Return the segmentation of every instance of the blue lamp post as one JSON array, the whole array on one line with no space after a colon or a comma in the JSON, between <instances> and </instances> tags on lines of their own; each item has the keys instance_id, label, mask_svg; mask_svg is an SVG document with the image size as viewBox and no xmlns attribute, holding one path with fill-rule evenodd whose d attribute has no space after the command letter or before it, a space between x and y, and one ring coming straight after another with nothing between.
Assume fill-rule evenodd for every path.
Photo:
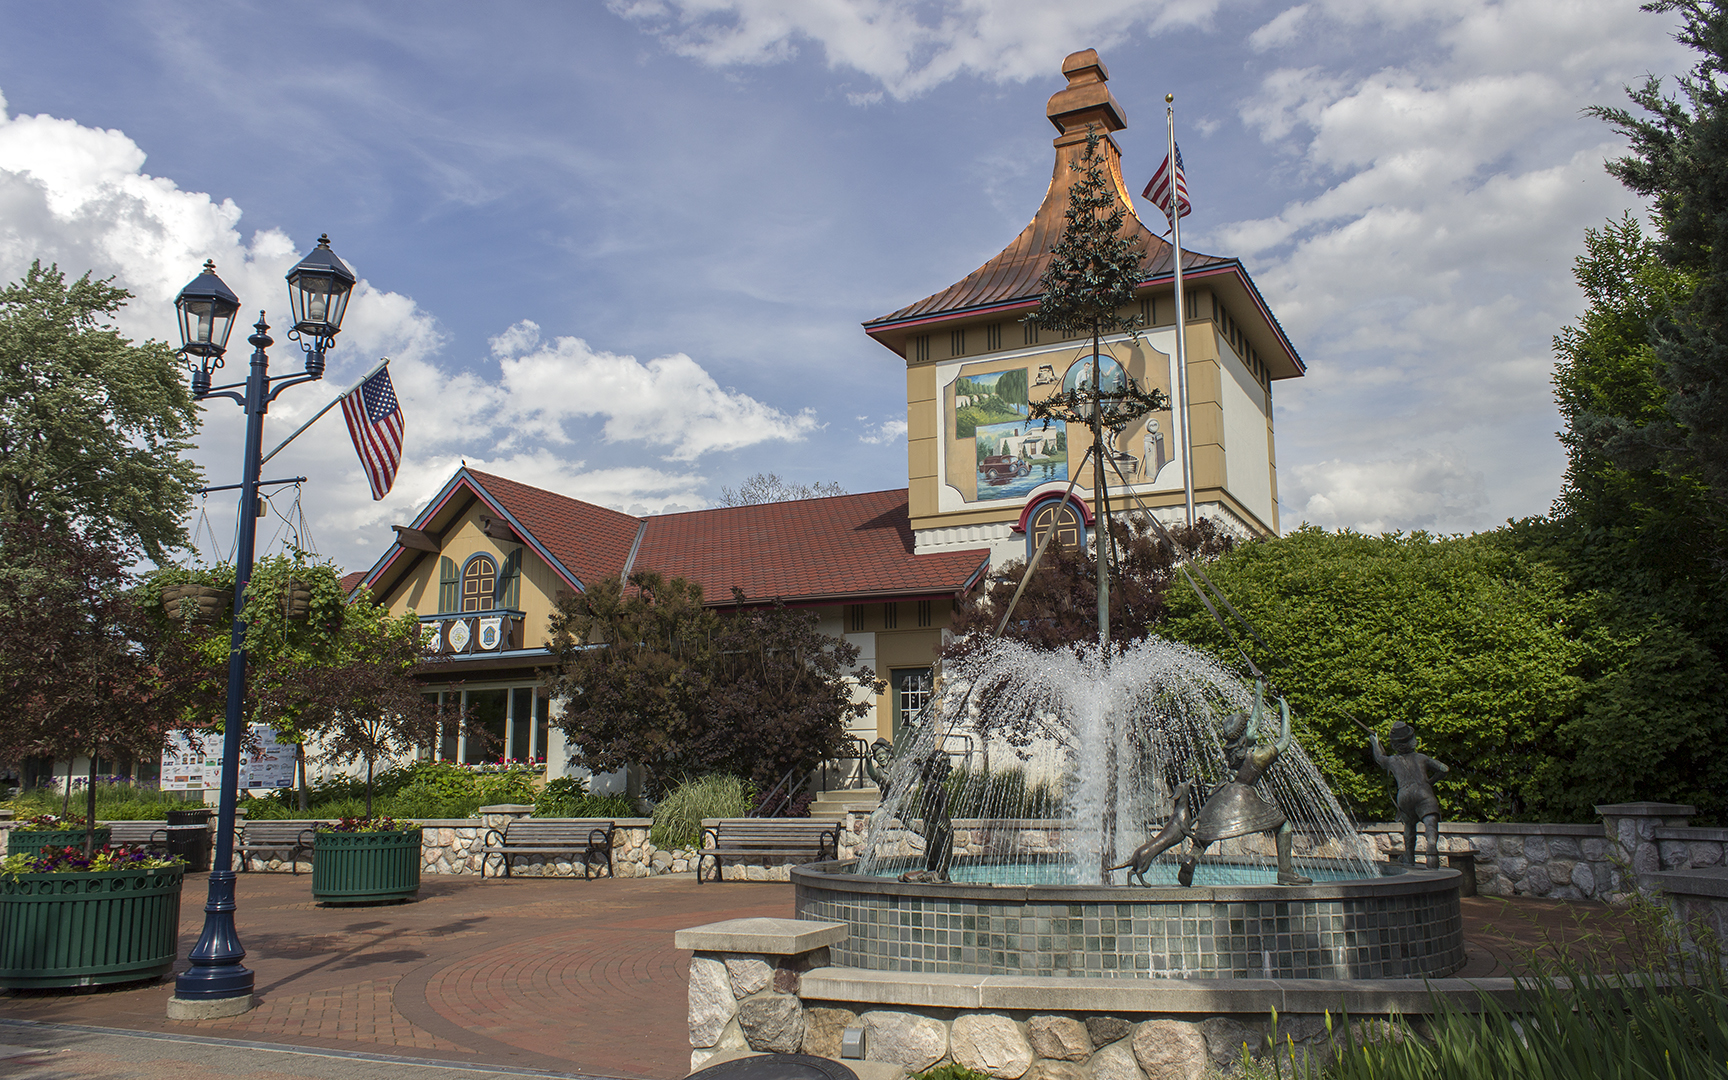
<instances>
[{"instance_id":1,"label":"blue lamp post","mask_svg":"<svg viewBox=\"0 0 1728 1080\"><path fill-rule=\"evenodd\" d=\"M265 349L274 343L262 311L248 342L254 346L249 374L244 382L212 387L212 373L222 367L227 341L241 303L207 260L203 272L183 289L176 301L184 357L192 369L191 384L195 400L225 397L243 406L247 422L240 504L234 616L232 622L217 832L202 933L188 957L192 966L178 977L169 1016L206 1017L244 1012L252 1006L254 973L242 964L245 955L234 922L236 875L232 867L240 756L244 733L245 646L246 622L243 598L253 570L263 421L270 402L290 386L323 378L324 354L339 331L355 277L329 247L328 237L322 235L316 248L287 274L294 324L288 335L307 353L303 373L271 378Z\"/></svg>"}]
</instances>

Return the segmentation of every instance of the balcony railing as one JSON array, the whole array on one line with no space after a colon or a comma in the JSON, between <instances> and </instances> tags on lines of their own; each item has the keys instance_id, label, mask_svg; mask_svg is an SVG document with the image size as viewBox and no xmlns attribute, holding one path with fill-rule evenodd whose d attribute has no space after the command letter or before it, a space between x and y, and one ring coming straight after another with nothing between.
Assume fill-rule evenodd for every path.
<instances>
[{"instance_id":1,"label":"balcony railing","mask_svg":"<svg viewBox=\"0 0 1728 1080\"><path fill-rule=\"evenodd\" d=\"M489 611L439 614L421 617L423 645L428 653L455 656L481 655L524 649L525 612L507 609L495 609Z\"/></svg>"}]
</instances>

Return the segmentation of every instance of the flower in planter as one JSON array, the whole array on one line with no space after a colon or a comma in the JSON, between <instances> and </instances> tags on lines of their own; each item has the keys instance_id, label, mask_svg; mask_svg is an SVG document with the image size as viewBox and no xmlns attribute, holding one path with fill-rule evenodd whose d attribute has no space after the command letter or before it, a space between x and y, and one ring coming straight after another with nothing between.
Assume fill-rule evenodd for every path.
<instances>
[{"instance_id":1,"label":"flower in planter","mask_svg":"<svg viewBox=\"0 0 1728 1080\"><path fill-rule=\"evenodd\" d=\"M321 824L316 829L320 832L351 833L370 833L407 831L419 827L418 823L397 820L384 816L370 818L360 817L345 817L334 823Z\"/></svg>"},{"instance_id":2,"label":"flower in planter","mask_svg":"<svg viewBox=\"0 0 1728 1080\"><path fill-rule=\"evenodd\" d=\"M68 831L86 829L87 820L83 816L75 815L61 816L50 813L38 815L21 821L14 827L21 831Z\"/></svg>"},{"instance_id":3,"label":"flower in planter","mask_svg":"<svg viewBox=\"0 0 1728 1080\"><path fill-rule=\"evenodd\" d=\"M23 853L0 858L0 874L10 877L33 873L70 873L160 869L183 865L183 859L157 855L140 846L104 846L86 857L80 847L45 847L35 854Z\"/></svg>"}]
</instances>

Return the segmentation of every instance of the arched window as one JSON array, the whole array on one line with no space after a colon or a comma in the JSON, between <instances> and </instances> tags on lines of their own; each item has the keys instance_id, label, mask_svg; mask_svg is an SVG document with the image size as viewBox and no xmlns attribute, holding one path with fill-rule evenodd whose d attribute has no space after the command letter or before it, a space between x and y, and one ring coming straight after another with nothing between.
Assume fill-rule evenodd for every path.
<instances>
[{"instance_id":1,"label":"arched window","mask_svg":"<svg viewBox=\"0 0 1728 1080\"><path fill-rule=\"evenodd\" d=\"M497 564L490 556L478 555L470 559L463 569L462 582L462 612L488 611L494 609L497 580Z\"/></svg>"},{"instance_id":2,"label":"arched window","mask_svg":"<svg viewBox=\"0 0 1728 1080\"><path fill-rule=\"evenodd\" d=\"M1065 502L1059 499L1051 499L1036 507L1027 521L1028 559L1035 552L1047 533L1054 527L1056 534L1050 544L1070 550L1081 550L1085 543L1085 531L1079 509L1071 502Z\"/></svg>"}]
</instances>

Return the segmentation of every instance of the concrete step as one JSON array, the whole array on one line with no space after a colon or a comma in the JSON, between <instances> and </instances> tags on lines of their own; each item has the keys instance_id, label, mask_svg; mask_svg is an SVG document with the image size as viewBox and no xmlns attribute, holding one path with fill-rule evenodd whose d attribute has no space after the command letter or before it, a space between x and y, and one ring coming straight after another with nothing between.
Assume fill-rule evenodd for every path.
<instances>
[{"instance_id":1,"label":"concrete step","mask_svg":"<svg viewBox=\"0 0 1728 1080\"><path fill-rule=\"evenodd\" d=\"M872 808L880 804L880 791L874 787L820 792L811 805L811 816L837 817L844 813L847 808L857 806Z\"/></svg>"}]
</instances>

